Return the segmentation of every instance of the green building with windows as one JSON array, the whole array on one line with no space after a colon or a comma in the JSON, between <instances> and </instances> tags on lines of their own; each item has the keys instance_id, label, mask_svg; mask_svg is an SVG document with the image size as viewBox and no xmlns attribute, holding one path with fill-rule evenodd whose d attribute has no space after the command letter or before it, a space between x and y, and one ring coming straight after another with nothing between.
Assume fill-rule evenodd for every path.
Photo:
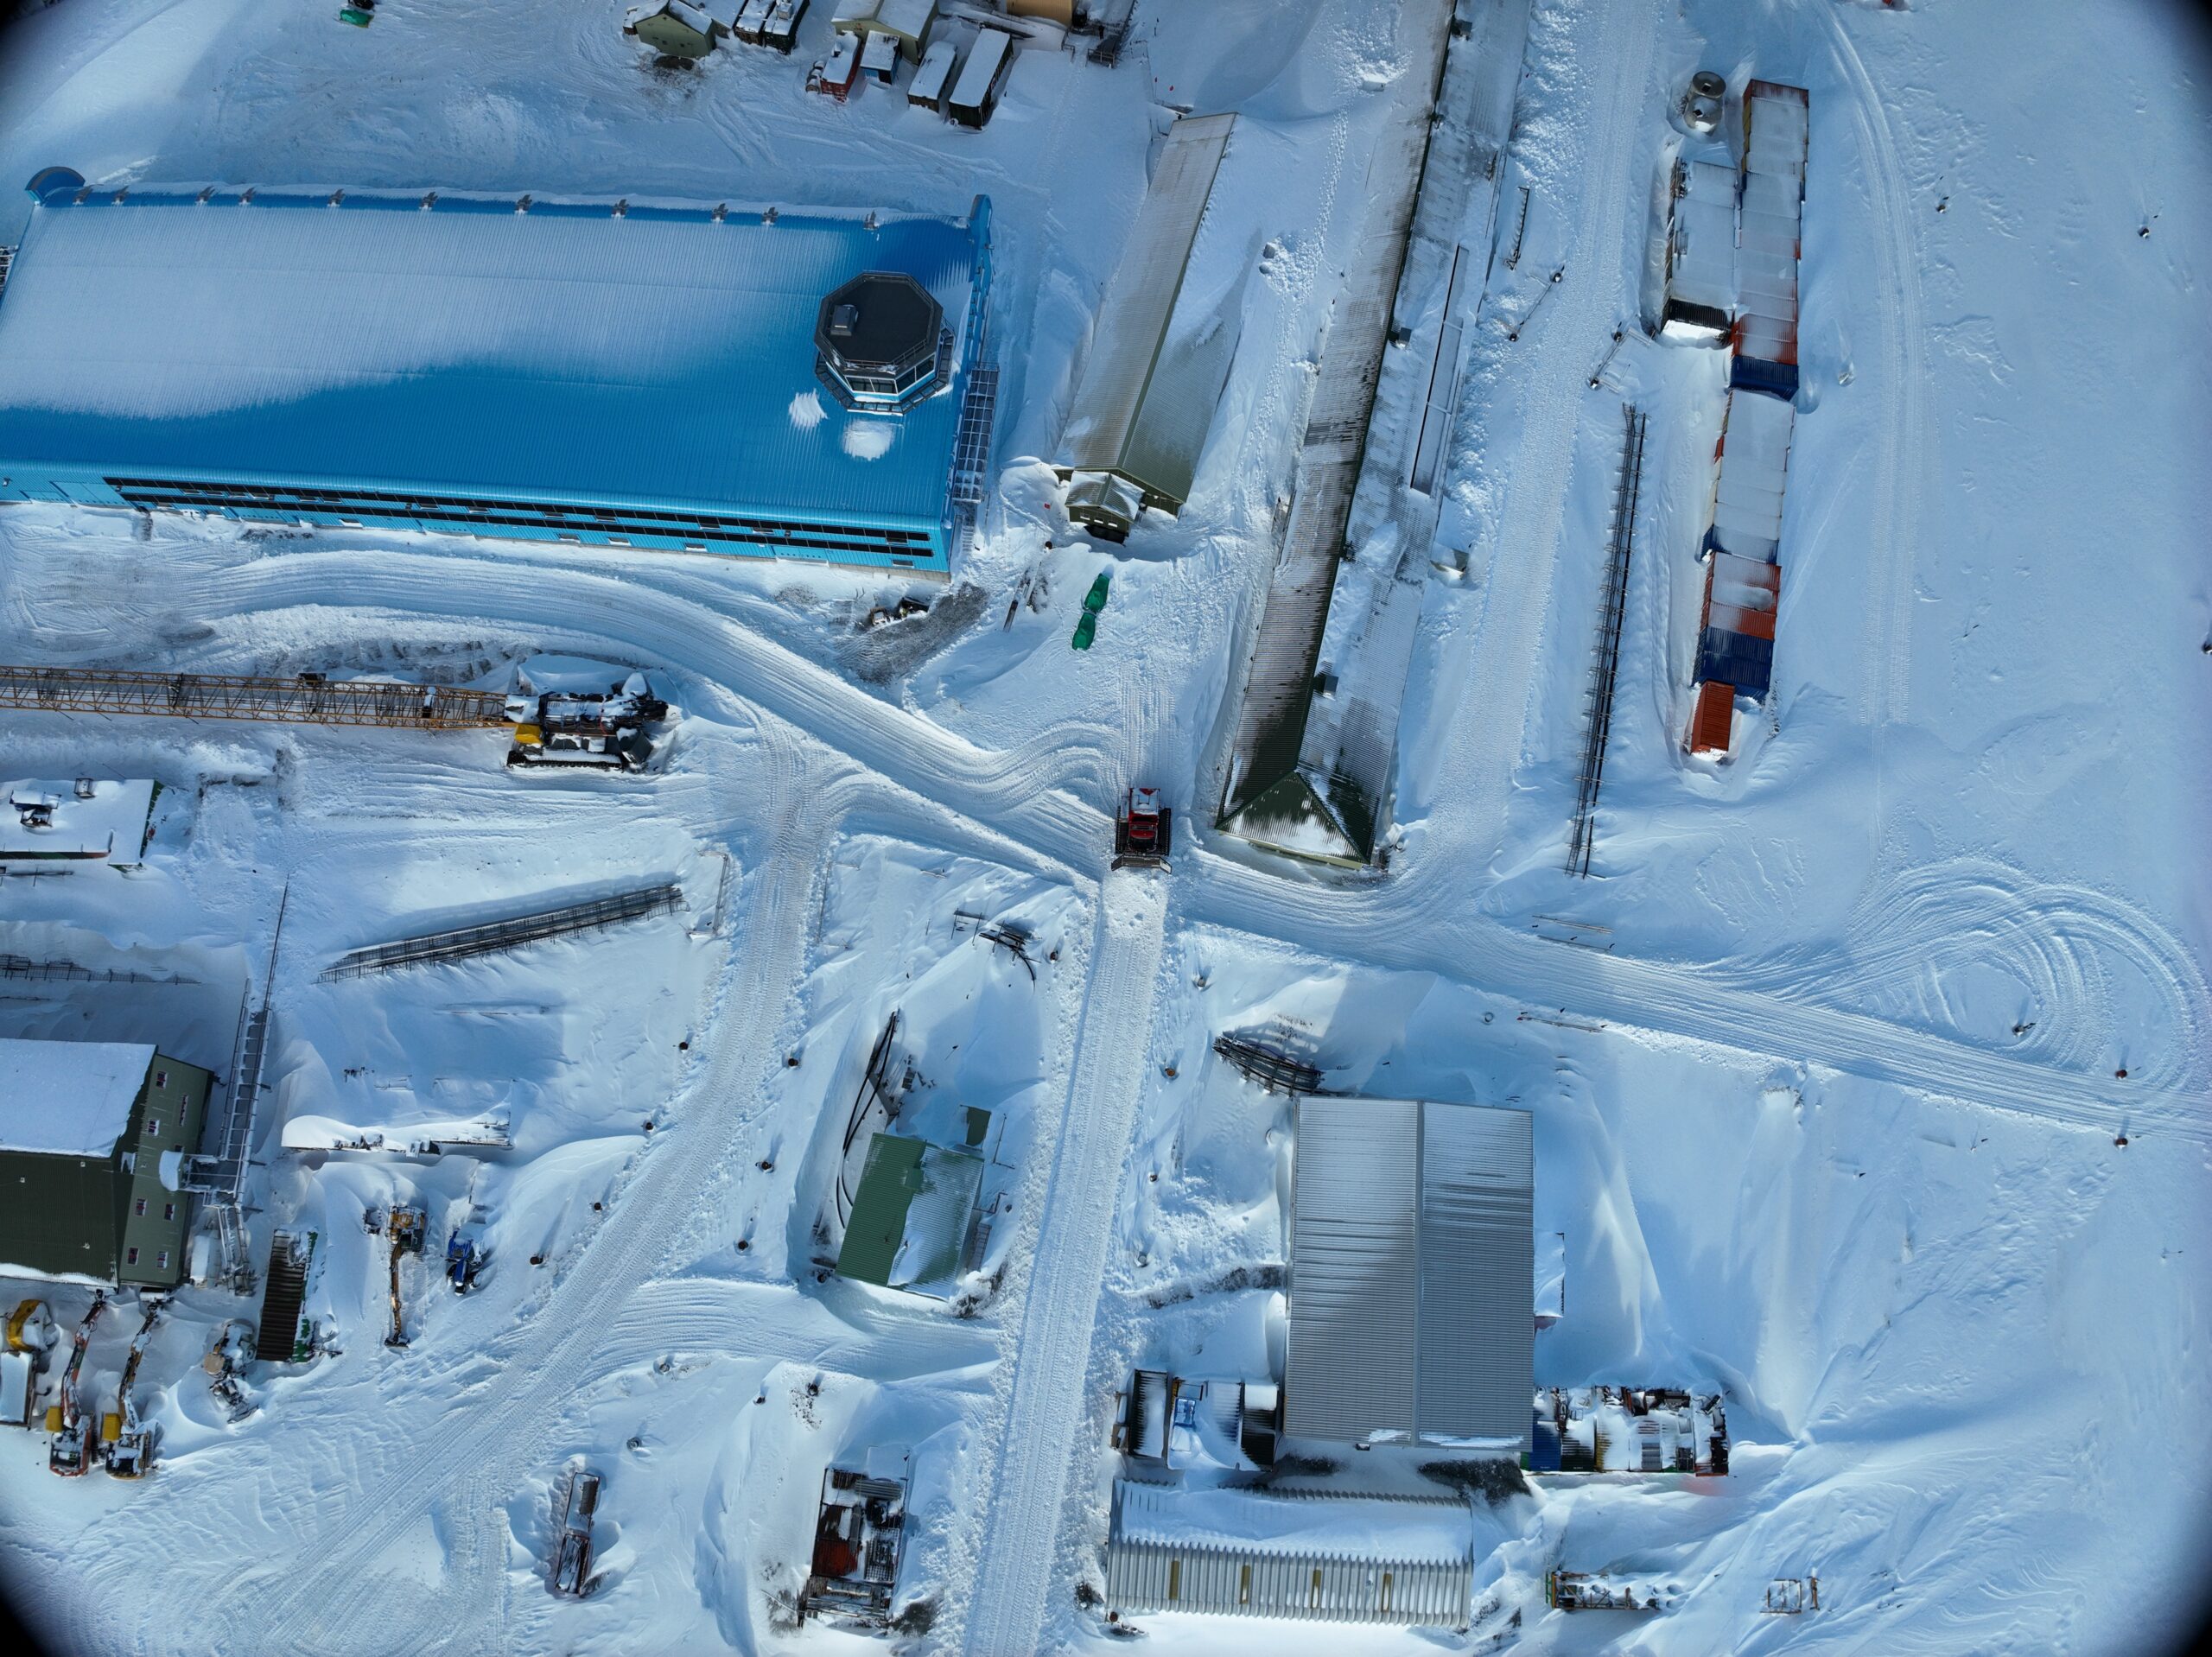
<instances>
[{"instance_id":1,"label":"green building with windows","mask_svg":"<svg viewBox=\"0 0 2212 1657\"><path fill-rule=\"evenodd\" d=\"M191 1214L188 1195L177 1188L182 1160L198 1146L214 1076L209 1070L168 1057L148 1044L0 1038L0 1270L90 1278L133 1287L169 1290L183 1280Z\"/></svg>"}]
</instances>

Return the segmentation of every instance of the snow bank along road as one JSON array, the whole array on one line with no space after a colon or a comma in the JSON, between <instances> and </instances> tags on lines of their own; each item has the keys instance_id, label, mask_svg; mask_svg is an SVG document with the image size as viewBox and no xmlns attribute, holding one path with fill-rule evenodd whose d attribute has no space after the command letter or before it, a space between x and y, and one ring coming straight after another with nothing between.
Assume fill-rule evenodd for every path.
<instances>
[{"instance_id":1,"label":"snow bank along road","mask_svg":"<svg viewBox=\"0 0 2212 1657\"><path fill-rule=\"evenodd\" d=\"M1011 1391L1000 1423L983 1435L997 1460L981 1482L989 1503L982 1521L979 1576L966 1604L965 1649L974 1657L1021 1657L1036 1650L1046 1615L1055 1536L1086 1403L1084 1394L1091 1342L1123 1160L1132 1135L1149 1040L1166 907L1161 877L1131 872L1108 875L1101 889L1089 985L1048 1189L1036 1227L1020 1306L1005 1309L1005 1342Z\"/></svg>"},{"instance_id":2,"label":"snow bank along road","mask_svg":"<svg viewBox=\"0 0 2212 1657\"><path fill-rule=\"evenodd\" d=\"M1465 860L1441 843L1416 847L1382 882L1350 887L1288 879L1192 848L1177 858L1178 905L1191 917L1296 944L1356 964L1408 967L1512 988L1535 1004L1608 1022L1811 1063L2076 1127L2158 1133L2212 1144L2212 1127L2197 1093L2204 1056L2193 1051L2142 1069L2154 1081L2132 1083L2016 1057L1846 1007L1815 1003L1802 982L1769 994L1696 968L1549 944L1475 913ZM335 553L286 554L179 579L172 609L175 619L213 623L242 613L319 606L340 590L359 608L460 617L572 639L580 653L609 642L723 687L799 727L905 790L1046 859L1071 868L1095 867L1109 837L1105 815L1070 790L1103 801L1119 776L1118 733L1108 721L1063 721L1014 749L986 752L649 580L556 566L530 568L473 556L389 550L372 561ZM2202 1005L2206 989L2195 977L2165 987L2183 1005ZM2185 954L2168 951L2164 976L2184 969ZM581 616L592 617L596 635L574 632Z\"/></svg>"}]
</instances>

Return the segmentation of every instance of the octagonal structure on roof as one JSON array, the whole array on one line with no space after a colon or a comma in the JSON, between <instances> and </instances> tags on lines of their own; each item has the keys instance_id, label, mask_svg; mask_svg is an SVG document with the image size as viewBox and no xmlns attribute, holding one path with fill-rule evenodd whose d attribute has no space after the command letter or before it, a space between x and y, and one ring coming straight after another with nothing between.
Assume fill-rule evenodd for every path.
<instances>
[{"instance_id":1,"label":"octagonal structure on roof","mask_svg":"<svg viewBox=\"0 0 2212 1657\"><path fill-rule=\"evenodd\" d=\"M940 303L919 283L903 272L871 270L845 283L821 301L815 334L817 378L847 409L863 412L900 413L930 395L943 383L950 343Z\"/></svg>"},{"instance_id":2,"label":"octagonal structure on roof","mask_svg":"<svg viewBox=\"0 0 2212 1657\"><path fill-rule=\"evenodd\" d=\"M995 378L983 371L991 262L988 200L977 196L966 219L666 201L148 181L96 190L60 166L31 179L32 207L0 298L0 507L14 501L216 515L248 524L378 529L664 552L810 560L946 575L983 492ZM820 380L822 301L857 284L856 333L835 342L854 373L888 366L893 390L838 407ZM903 310L905 338L878 342Z\"/></svg>"}]
</instances>

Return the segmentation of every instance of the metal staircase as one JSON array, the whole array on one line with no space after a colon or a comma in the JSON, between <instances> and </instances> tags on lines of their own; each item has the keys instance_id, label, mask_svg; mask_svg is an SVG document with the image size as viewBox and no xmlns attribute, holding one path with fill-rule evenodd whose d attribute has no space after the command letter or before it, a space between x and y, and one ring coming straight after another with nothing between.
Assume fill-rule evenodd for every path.
<instances>
[{"instance_id":1,"label":"metal staircase","mask_svg":"<svg viewBox=\"0 0 2212 1657\"><path fill-rule=\"evenodd\" d=\"M265 1290L256 1336L255 1356L263 1361L288 1363L295 1361L301 1311L305 1295L307 1274L312 1254L312 1236L304 1241L294 1233L280 1232L273 1238Z\"/></svg>"}]
</instances>

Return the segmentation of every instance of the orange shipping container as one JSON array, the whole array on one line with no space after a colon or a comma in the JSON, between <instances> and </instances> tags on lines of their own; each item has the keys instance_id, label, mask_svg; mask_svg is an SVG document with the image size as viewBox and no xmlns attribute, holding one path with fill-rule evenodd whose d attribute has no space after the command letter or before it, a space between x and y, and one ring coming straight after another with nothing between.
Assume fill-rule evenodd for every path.
<instances>
[{"instance_id":1,"label":"orange shipping container","mask_svg":"<svg viewBox=\"0 0 2212 1657\"><path fill-rule=\"evenodd\" d=\"M1731 744L1734 695L1733 687L1719 681L1707 681L1699 685L1687 743L1691 753L1728 752Z\"/></svg>"}]
</instances>

